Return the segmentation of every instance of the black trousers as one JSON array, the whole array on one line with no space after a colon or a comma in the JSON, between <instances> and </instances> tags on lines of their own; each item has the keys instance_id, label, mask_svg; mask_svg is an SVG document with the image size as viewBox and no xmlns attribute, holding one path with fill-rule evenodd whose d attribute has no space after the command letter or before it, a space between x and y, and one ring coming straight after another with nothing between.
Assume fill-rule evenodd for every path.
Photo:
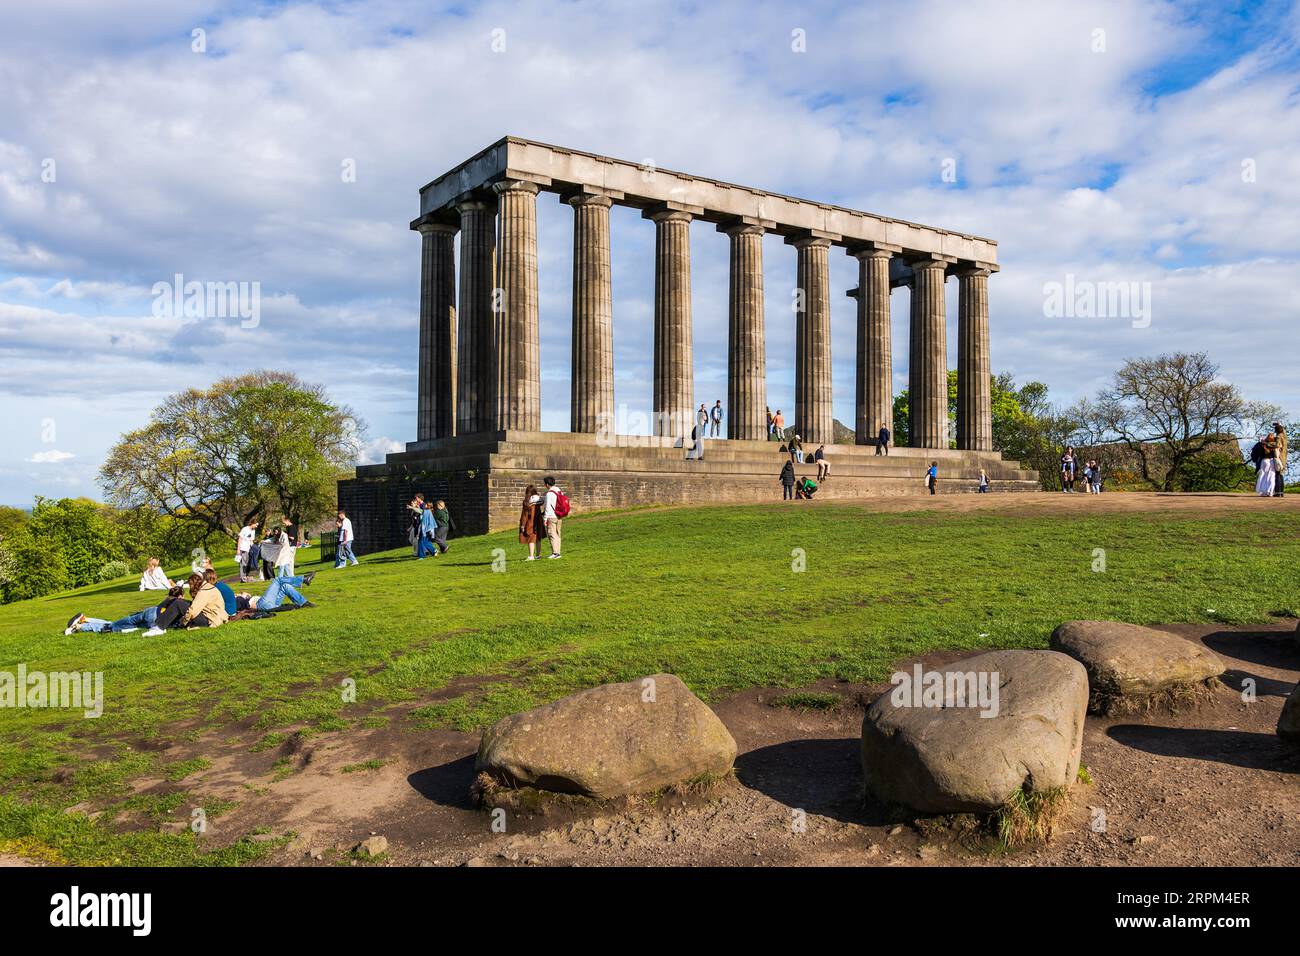
<instances>
[{"instance_id":1,"label":"black trousers","mask_svg":"<svg viewBox=\"0 0 1300 956\"><path fill-rule=\"evenodd\" d=\"M794 497L794 488L793 484L783 484L784 495L783 496L783 500L792 500Z\"/></svg>"}]
</instances>

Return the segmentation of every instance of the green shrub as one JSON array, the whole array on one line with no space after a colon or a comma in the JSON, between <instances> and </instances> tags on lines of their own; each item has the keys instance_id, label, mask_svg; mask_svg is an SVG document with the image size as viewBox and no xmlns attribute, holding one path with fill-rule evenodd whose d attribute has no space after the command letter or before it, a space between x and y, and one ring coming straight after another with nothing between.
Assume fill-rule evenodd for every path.
<instances>
[{"instance_id":1,"label":"green shrub","mask_svg":"<svg viewBox=\"0 0 1300 956\"><path fill-rule=\"evenodd\" d=\"M105 563L99 570L97 577L97 582L107 582L127 575L131 573L131 569L126 561L118 560L112 560Z\"/></svg>"},{"instance_id":2,"label":"green shrub","mask_svg":"<svg viewBox=\"0 0 1300 956\"><path fill-rule=\"evenodd\" d=\"M1251 489L1257 478L1255 470L1240 457L1220 451L1210 451L1193 456L1184 463L1180 471L1177 487L1179 491L1200 492L1230 492Z\"/></svg>"}]
</instances>

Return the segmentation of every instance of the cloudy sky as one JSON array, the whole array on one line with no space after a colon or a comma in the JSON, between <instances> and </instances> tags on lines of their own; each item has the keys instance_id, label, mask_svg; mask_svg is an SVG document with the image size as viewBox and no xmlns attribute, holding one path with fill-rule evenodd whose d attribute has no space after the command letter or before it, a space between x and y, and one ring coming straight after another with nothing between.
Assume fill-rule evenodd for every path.
<instances>
[{"instance_id":1,"label":"cloudy sky","mask_svg":"<svg viewBox=\"0 0 1300 956\"><path fill-rule=\"evenodd\" d=\"M34 495L99 494L93 478L106 449L168 393L256 367L286 368L326 385L368 421L370 460L414 437L419 238L407 228L418 211L418 187L507 133L997 239L1002 272L990 280L993 368L1048 383L1059 402L1093 392L1127 356L1204 348L1248 395L1300 413L1296 367L1300 232L1300 9L1290 3L1148 2L656 3L218 2L214 0L45 0L0 7L0 415L0 503L29 506ZM616 206L613 224L616 400L633 412L649 410L654 226ZM539 197L543 427L567 429L572 212L547 193ZM692 225L697 402L725 397L727 240L706 223ZM765 240L769 395L772 406L793 409L794 251L772 236ZM153 287L180 274L188 280L259 283L261 321L157 315ZM832 250L835 415L853 422L854 261ZM1045 291L1064 283L1132 282L1141 297L1134 315L1054 316ZM906 387L906 290L894 292L895 389ZM949 322L955 324L955 283L949 283Z\"/></svg>"}]
</instances>

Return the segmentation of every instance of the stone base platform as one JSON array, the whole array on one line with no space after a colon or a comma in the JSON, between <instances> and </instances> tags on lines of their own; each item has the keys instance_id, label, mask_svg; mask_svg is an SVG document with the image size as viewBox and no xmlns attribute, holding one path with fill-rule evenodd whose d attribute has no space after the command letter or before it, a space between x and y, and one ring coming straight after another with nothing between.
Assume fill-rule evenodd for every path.
<instances>
[{"instance_id":1,"label":"stone base platform","mask_svg":"<svg viewBox=\"0 0 1300 956\"><path fill-rule=\"evenodd\" d=\"M390 454L385 463L358 467L356 478L339 482L339 504L353 519L358 554L400 547L408 543L406 503L417 493L446 501L461 534L516 527L525 486L552 474L570 497L575 514L649 504L749 503L782 500L779 473L788 456L779 442L706 440L703 460L686 460L685 451L673 439L618 435L614 444L593 434L507 431L409 443L406 451ZM892 447L888 456L876 456L874 446L826 445L831 479L821 484L817 498L855 499L873 495L926 495L924 476L930 461L938 461L938 494L975 493L981 466L989 473L991 493L1040 491L1037 473L1002 459L998 453ZM796 474L816 476L812 461L796 466Z\"/></svg>"}]
</instances>

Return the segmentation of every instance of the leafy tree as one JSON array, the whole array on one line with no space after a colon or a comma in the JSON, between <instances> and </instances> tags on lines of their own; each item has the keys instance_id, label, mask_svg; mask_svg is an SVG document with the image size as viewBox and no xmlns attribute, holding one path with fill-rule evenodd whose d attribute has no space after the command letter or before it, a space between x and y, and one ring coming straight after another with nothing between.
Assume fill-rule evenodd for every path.
<instances>
[{"instance_id":1,"label":"leafy tree","mask_svg":"<svg viewBox=\"0 0 1300 956\"><path fill-rule=\"evenodd\" d=\"M103 506L87 498L53 500L38 497L28 522L19 535L20 540L25 535L31 542L33 547L52 555L58 555L66 580L65 587L78 587L96 582L104 564L121 558L114 532ZM30 569L22 563L22 574L30 574Z\"/></svg>"},{"instance_id":2,"label":"leafy tree","mask_svg":"<svg viewBox=\"0 0 1300 956\"><path fill-rule=\"evenodd\" d=\"M26 524L28 516L25 510L8 506L0 506L0 537L16 531Z\"/></svg>"},{"instance_id":3,"label":"leafy tree","mask_svg":"<svg viewBox=\"0 0 1300 956\"><path fill-rule=\"evenodd\" d=\"M1116 374L1113 383L1100 391L1094 400L1083 399L1073 410L1081 425L1081 435L1087 444L1121 443L1131 452L1140 469L1140 480L1149 487L1170 491L1180 487L1190 460L1242 434L1245 427L1265 412L1264 407L1245 401L1235 386L1218 379L1219 367L1204 353L1177 353L1129 360Z\"/></svg>"},{"instance_id":4,"label":"leafy tree","mask_svg":"<svg viewBox=\"0 0 1300 956\"><path fill-rule=\"evenodd\" d=\"M221 380L206 389L193 388L169 397L152 414L148 426L125 434L110 452L98 476L112 503L123 508L153 508L180 523L193 525L205 536L232 537L247 519L281 512L297 523L321 518L334 503L336 481L346 475L358 452L364 426L348 407L330 403L323 387L305 383L290 373L261 371Z\"/></svg>"},{"instance_id":5,"label":"leafy tree","mask_svg":"<svg viewBox=\"0 0 1300 956\"><path fill-rule=\"evenodd\" d=\"M1239 456L1219 451L1208 451L1193 456L1186 461L1180 475L1177 490L1196 492L1230 492L1254 488L1257 476L1256 471Z\"/></svg>"}]
</instances>

